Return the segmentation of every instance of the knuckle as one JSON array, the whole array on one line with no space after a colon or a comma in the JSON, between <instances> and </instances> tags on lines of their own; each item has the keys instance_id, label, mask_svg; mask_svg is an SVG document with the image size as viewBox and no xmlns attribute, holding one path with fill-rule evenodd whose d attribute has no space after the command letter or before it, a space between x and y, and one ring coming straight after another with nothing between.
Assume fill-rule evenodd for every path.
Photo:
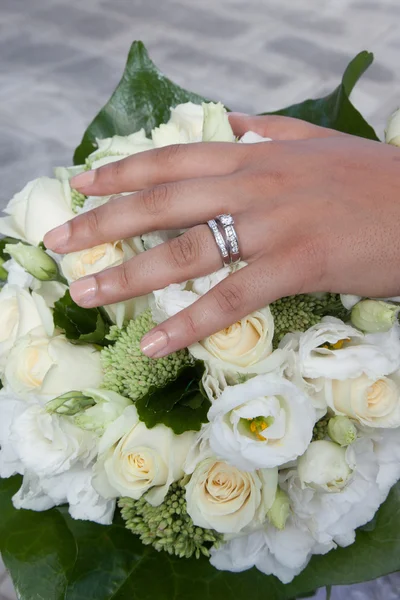
<instances>
[{"instance_id":1,"label":"knuckle","mask_svg":"<svg viewBox=\"0 0 400 600\"><path fill-rule=\"evenodd\" d=\"M185 150L184 145L180 144L174 144L166 146L159 150L158 157L159 161L165 166L169 167L177 163L181 158Z\"/></svg>"},{"instance_id":2,"label":"knuckle","mask_svg":"<svg viewBox=\"0 0 400 600\"><path fill-rule=\"evenodd\" d=\"M161 184L143 192L142 199L143 205L146 212L151 215L158 215L166 210L167 210L169 202L170 192L169 186L166 184Z\"/></svg>"},{"instance_id":3,"label":"knuckle","mask_svg":"<svg viewBox=\"0 0 400 600\"><path fill-rule=\"evenodd\" d=\"M100 227L99 216L96 210L91 210L86 213L81 217L82 221L81 221L80 225L82 225L86 233L90 236L98 234ZM76 224L78 225L79 221L76 218Z\"/></svg>"},{"instance_id":4,"label":"knuckle","mask_svg":"<svg viewBox=\"0 0 400 600\"><path fill-rule=\"evenodd\" d=\"M325 278L326 268L326 257L323 244L315 237L305 237L296 246L294 257L294 267L301 276L297 293L304 293L316 290L316 292Z\"/></svg>"},{"instance_id":5,"label":"knuckle","mask_svg":"<svg viewBox=\"0 0 400 600\"><path fill-rule=\"evenodd\" d=\"M182 235L170 241L168 246L170 254L171 261L174 267L183 268L191 265L197 261L200 255L200 243L197 235L192 232Z\"/></svg>"},{"instance_id":6,"label":"knuckle","mask_svg":"<svg viewBox=\"0 0 400 600\"><path fill-rule=\"evenodd\" d=\"M243 297L243 293L241 289L233 283L228 283L228 282L224 285L218 286L214 291L214 296L217 304L219 308L222 313L234 314L240 312L240 310L243 305L244 298Z\"/></svg>"},{"instance_id":7,"label":"knuckle","mask_svg":"<svg viewBox=\"0 0 400 600\"><path fill-rule=\"evenodd\" d=\"M189 338L192 339L197 339L197 334L198 328L196 323L193 317L190 312L187 312L187 314L182 314L183 318L184 328L187 333Z\"/></svg>"},{"instance_id":8,"label":"knuckle","mask_svg":"<svg viewBox=\"0 0 400 600\"><path fill-rule=\"evenodd\" d=\"M129 289L131 285L131 283L128 270L127 265L128 264L124 263L118 267L118 284L121 290L125 291Z\"/></svg>"}]
</instances>

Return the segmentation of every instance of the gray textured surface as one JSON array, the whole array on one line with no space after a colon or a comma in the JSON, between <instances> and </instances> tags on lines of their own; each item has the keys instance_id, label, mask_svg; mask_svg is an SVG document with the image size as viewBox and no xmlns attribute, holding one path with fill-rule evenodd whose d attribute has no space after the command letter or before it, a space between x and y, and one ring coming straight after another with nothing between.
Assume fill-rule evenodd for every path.
<instances>
[{"instance_id":1,"label":"gray textured surface","mask_svg":"<svg viewBox=\"0 0 400 600\"><path fill-rule=\"evenodd\" d=\"M108 97L119 80L130 43L134 39L143 39L157 64L178 83L212 98L219 99L237 111L252 112L273 109L329 91L336 85L349 59L364 48L375 51L376 61L352 96L355 103L381 134L388 114L400 104L400 40L398 34L400 7L398 0L246 0L84 0L0 0L0 207L28 180L42 174L50 174L53 166L70 164L73 149L78 143L85 127ZM400 578L395 575L373 583L334 589L331 600L396 600L400 598ZM0 565L0 600L8 600L15 597L9 580ZM325 598L321 590L317 600Z\"/></svg>"}]
</instances>

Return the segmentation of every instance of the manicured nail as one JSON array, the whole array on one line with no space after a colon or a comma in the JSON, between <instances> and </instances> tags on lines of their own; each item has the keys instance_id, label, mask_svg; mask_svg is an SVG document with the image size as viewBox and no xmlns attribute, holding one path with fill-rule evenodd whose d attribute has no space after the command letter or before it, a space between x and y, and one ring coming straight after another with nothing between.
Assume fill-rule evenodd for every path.
<instances>
[{"instance_id":1,"label":"manicured nail","mask_svg":"<svg viewBox=\"0 0 400 600\"><path fill-rule=\"evenodd\" d=\"M70 186L74 189L79 190L88 187L93 183L95 176L95 170L90 170L79 174L75 176L70 179Z\"/></svg>"},{"instance_id":2,"label":"manicured nail","mask_svg":"<svg viewBox=\"0 0 400 600\"><path fill-rule=\"evenodd\" d=\"M167 333L161 330L150 332L143 337L141 341L141 351L147 356L151 358L157 358L163 356L168 353L165 351L168 345L169 339Z\"/></svg>"},{"instance_id":3,"label":"manicured nail","mask_svg":"<svg viewBox=\"0 0 400 600\"><path fill-rule=\"evenodd\" d=\"M70 237L70 223L68 222L58 227L53 229L45 234L43 242L45 247L56 252L64 247L68 241Z\"/></svg>"},{"instance_id":4,"label":"manicured nail","mask_svg":"<svg viewBox=\"0 0 400 600\"><path fill-rule=\"evenodd\" d=\"M88 276L80 279L71 284L70 289L71 296L74 301L79 305L83 306L87 306L91 304L95 297L98 289L96 278L92 276Z\"/></svg>"}]
</instances>

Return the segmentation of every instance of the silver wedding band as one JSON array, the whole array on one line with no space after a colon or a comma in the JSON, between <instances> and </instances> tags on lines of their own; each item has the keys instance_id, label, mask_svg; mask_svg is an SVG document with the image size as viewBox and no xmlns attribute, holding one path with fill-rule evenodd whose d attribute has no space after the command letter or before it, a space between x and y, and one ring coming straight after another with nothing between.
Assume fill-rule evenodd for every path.
<instances>
[{"instance_id":1,"label":"silver wedding band","mask_svg":"<svg viewBox=\"0 0 400 600\"><path fill-rule=\"evenodd\" d=\"M222 214L208 221L207 223L211 230L222 257L224 266L234 265L241 261L238 237L234 225L234 220L231 214Z\"/></svg>"}]
</instances>

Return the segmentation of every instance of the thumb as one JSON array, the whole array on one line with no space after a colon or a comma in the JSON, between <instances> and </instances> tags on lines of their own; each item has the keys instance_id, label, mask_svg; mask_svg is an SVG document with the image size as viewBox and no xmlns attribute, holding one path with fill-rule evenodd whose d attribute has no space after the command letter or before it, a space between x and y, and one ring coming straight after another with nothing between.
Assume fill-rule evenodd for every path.
<instances>
[{"instance_id":1,"label":"thumb","mask_svg":"<svg viewBox=\"0 0 400 600\"><path fill-rule=\"evenodd\" d=\"M326 128L320 127L299 119L290 117L275 115L270 115L250 116L243 113L237 113L233 112L228 114L230 124L235 135L240 137L248 131L252 131L264 137L269 137L276 140L291 140L312 138L319 137L327 137L340 134L339 132Z\"/></svg>"}]
</instances>

